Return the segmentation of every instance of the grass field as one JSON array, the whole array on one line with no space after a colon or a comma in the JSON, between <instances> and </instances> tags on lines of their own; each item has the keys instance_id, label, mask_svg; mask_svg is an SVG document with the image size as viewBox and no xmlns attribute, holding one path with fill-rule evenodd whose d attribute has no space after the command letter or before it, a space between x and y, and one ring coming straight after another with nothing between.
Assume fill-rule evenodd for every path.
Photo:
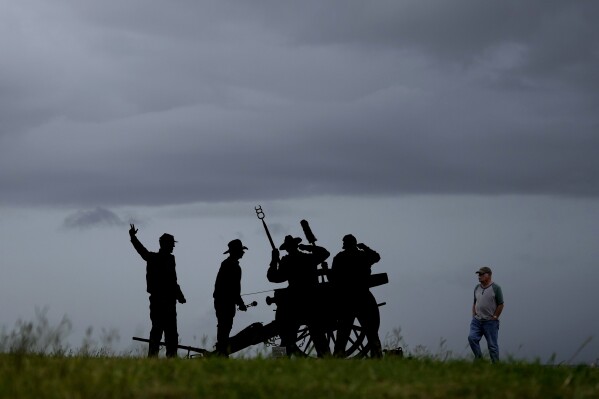
<instances>
[{"instance_id":1,"label":"grass field","mask_svg":"<svg viewBox=\"0 0 599 399\"><path fill-rule=\"evenodd\" d=\"M156 359L113 357L84 357L1 354L0 359L0 398L263 398L486 398L599 398L599 369L587 367L553 367L536 364L504 363L496 365L466 361L442 361L392 358L379 360L261 359Z\"/></svg>"},{"instance_id":2,"label":"grass field","mask_svg":"<svg viewBox=\"0 0 599 399\"><path fill-rule=\"evenodd\" d=\"M18 322L13 331L0 328L0 398L36 399L43 398L241 398L455 398L599 398L599 368L588 367L552 366L509 360L496 365L485 362L474 363L470 360L450 358L442 348L436 356L427 352L411 351L412 358L387 357L383 359L296 359L259 357L259 353L250 353L244 358L147 359L143 356L146 349L119 354L110 350L111 334L100 342L92 338L91 333L76 351L63 344L70 325L67 318L56 326L51 326L42 310L34 322ZM398 329L392 347L400 343L401 335Z\"/></svg>"}]
</instances>

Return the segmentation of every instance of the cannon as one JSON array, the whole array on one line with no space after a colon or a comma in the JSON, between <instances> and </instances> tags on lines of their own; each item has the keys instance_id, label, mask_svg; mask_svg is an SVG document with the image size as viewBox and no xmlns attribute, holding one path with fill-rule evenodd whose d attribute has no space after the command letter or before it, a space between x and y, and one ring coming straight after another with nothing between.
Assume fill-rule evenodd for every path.
<instances>
[{"instance_id":1,"label":"cannon","mask_svg":"<svg viewBox=\"0 0 599 399\"><path fill-rule=\"evenodd\" d=\"M335 301L333 289L330 282L321 282L317 288L320 291L319 296L322 301L320 310L323 315L325 333L331 352L335 344L338 326L334 305ZM356 357L358 358L367 357L370 351L370 347L363 328L358 322L355 318L351 329L350 336L345 349L343 357L348 358ZM308 325L300 322L300 327L297 332L296 339L296 345L301 352L300 355L309 356L316 356L316 350L310 332ZM265 332L263 338L269 339L260 341L256 339L253 341L265 342L275 345L280 345L279 330L275 321L264 326ZM280 305L285 303L288 299L289 293L287 288L274 290L274 296L265 298L268 305L275 304ZM389 283L387 273L370 274L368 285L371 288ZM378 303L379 308L387 303ZM273 333L277 334L274 336L267 336ZM245 343L242 338L239 343ZM254 327L256 332L261 331Z\"/></svg>"},{"instance_id":2,"label":"cannon","mask_svg":"<svg viewBox=\"0 0 599 399\"><path fill-rule=\"evenodd\" d=\"M292 295L288 288L274 289L274 295L266 298L266 303L270 305L277 304L277 318L268 324L254 323L244 329L230 339L230 349L232 353L256 344L263 343L274 346L280 346L280 333L282 329L280 322L279 312L289 312L287 304L292 300L297 301L297 297L291 300ZM338 323L335 310L340 304L336 303L334 288L326 279L329 270L327 265L324 261L319 267L320 280L315 292L306 294L317 296L320 301L317 312L319 312L320 328L324 331L331 352L335 344L338 327ZM355 317L344 352L343 357L367 357L370 350L365 331ZM295 339L298 351L293 355L316 356L316 350L306 318L301 315L293 315L283 314L282 316L295 319L296 324L299 324ZM388 283L388 275L384 273L370 274L367 284L370 289ZM261 207L257 206L255 210L258 218L262 223L271 247L275 250L275 245L265 220L265 215ZM301 225L307 240L313 246L317 240L306 220L301 220ZM386 303L379 303L380 307Z\"/></svg>"},{"instance_id":3,"label":"cannon","mask_svg":"<svg viewBox=\"0 0 599 399\"><path fill-rule=\"evenodd\" d=\"M269 346L280 346L280 335L281 325L275 320L265 324L258 322L252 323L235 335L231 337L229 341L230 353L234 353L260 343L264 343ZM328 321L325 327L325 332L331 351L334 345L338 326L333 307L326 306L332 304L332 288L329 282L324 282L319 284L318 288L322 293L324 313L324 319ZM355 357L359 358L368 356L370 349L365 332L358 322L354 319L349 339L345 349L344 357L348 358ZM300 352L294 355L314 357L316 352L308 325L300 321L296 337L296 344ZM288 299L289 293L288 288L274 289L274 296L266 298L266 303L270 305L276 304L278 306L283 305ZM371 288L388 283L388 277L386 273L377 273L370 276L368 284ZM378 305L383 306L384 302Z\"/></svg>"},{"instance_id":4,"label":"cannon","mask_svg":"<svg viewBox=\"0 0 599 399\"><path fill-rule=\"evenodd\" d=\"M272 321L266 324L259 322L252 323L235 335L229 338L229 353L233 354L254 345L263 343L269 346L281 346L281 336L282 327L281 322L282 318L292 319L299 327L296 334L295 341L297 349L294 353L295 356L316 356L316 350L305 315L288 314L290 309L287 305L293 300L298 301L297 295L292 295L288 288L274 289L274 295L266 298L266 304L271 305L277 305L277 317ZM319 298L318 309L321 331L324 331L331 353L335 344L337 333L339 327L335 310L340 304L336 303L334 288L326 279L328 272L328 265L323 261L318 271L320 280L315 292L307 293L307 295L313 295ZM364 330L355 317L343 355L346 358L359 357L367 357L370 351L370 347ZM187 357L203 357L217 355L214 351L182 345L178 348L189 351ZM388 275L384 273L370 274L367 284L370 289L388 283ZM264 220L265 216L259 205L255 210L265 229L270 245L274 250L275 246L272 237ZM308 242L314 245L316 240L307 221L302 220L301 224ZM150 342L147 339L132 337L136 341ZM256 306L255 301L248 306ZM378 306L382 306L386 303L378 303ZM192 351L196 355L189 355Z\"/></svg>"},{"instance_id":5,"label":"cannon","mask_svg":"<svg viewBox=\"0 0 599 399\"><path fill-rule=\"evenodd\" d=\"M276 319L266 324L259 322L252 323L229 339L229 348L231 354L238 352L251 346L263 343L272 347L280 346L280 335L281 327ZM346 358L360 358L368 356L370 349L365 332L355 319L351 329L350 337L346 346L344 356ZM338 326L333 310L326 305L331 303L332 288L329 282L319 283L318 289L322 291L322 296L325 300L324 306L325 319L329 321L325 327L325 332L331 351L334 345ZM296 344L300 352L294 355L310 357L316 356L316 352L309 327L300 321L300 326L297 331ZM288 288L274 289L274 296L266 298L266 304L280 306L287 301L289 295ZM187 350L187 357L207 357L216 355L216 352L191 346L179 345L179 349ZM377 273L370 276L368 284L371 288L388 283L388 277L386 273ZM134 341L149 342L146 338L132 337ZM379 303L380 307L386 303Z\"/></svg>"}]
</instances>

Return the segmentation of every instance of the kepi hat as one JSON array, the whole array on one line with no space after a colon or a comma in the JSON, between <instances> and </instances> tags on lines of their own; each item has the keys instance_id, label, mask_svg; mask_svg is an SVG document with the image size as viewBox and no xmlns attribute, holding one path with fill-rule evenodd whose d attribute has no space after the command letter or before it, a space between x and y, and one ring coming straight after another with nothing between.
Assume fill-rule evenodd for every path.
<instances>
[{"instance_id":1,"label":"kepi hat","mask_svg":"<svg viewBox=\"0 0 599 399\"><path fill-rule=\"evenodd\" d=\"M164 233L161 237L160 235L159 241L165 241L176 242L173 235L166 233Z\"/></svg>"},{"instance_id":2,"label":"kepi hat","mask_svg":"<svg viewBox=\"0 0 599 399\"><path fill-rule=\"evenodd\" d=\"M343 242L348 244L357 245L357 239L352 234L348 234L344 236L342 240Z\"/></svg>"}]
</instances>

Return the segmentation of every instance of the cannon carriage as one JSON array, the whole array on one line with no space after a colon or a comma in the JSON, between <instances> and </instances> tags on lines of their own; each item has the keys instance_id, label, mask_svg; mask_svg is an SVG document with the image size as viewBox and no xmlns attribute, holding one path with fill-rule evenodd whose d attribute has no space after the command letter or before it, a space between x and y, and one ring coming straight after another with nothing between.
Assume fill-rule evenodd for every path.
<instances>
[{"instance_id":1,"label":"cannon carriage","mask_svg":"<svg viewBox=\"0 0 599 399\"><path fill-rule=\"evenodd\" d=\"M281 343L280 333L281 329L280 323L276 319L268 323L256 322L251 324L233 336L229 340L229 352L233 354L254 345L263 343L272 347L279 347ZM335 311L334 292L329 282L321 282L317 288L320 292L319 298L323 300L321 307L323 318L326 322L324 329L331 351L335 343L338 327ZM363 328L355 318L345 350L344 357L349 358L355 357L360 358L369 356L370 347ZM299 326L296 336L296 344L299 351L295 355L310 357L316 356L316 352L308 324L302 315L283 315L296 318ZM266 304L271 305L275 304L279 307L277 311L285 309L285 303L290 300L288 288L274 289L274 296L266 298ZM203 357L216 355L216 352L201 348L182 345L178 345L179 349L187 351L187 357ZM369 282L369 287L374 287L388 283L388 277L386 273L378 273L370 275ZM134 341L149 342L148 339L133 337ZM380 307L385 303L379 303Z\"/></svg>"},{"instance_id":2,"label":"cannon carriage","mask_svg":"<svg viewBox=\"0 0 599 399\"><path fill-rule=\"evenodd\" d=\"M276 318L273 322L263 324L258 322L250 325L231 338L229 342L231 353L242 350L250 346L262 343L272 346L281 346L280 332L282 327ZM317 288L318 293L311 293L319 298L318 310L321 314L320 320L324 321L323 329L331 351L335 345L338 327L338 320L335 310L339 305L336 301L333 288L329 282L321 282ZM370 351L370 347L363 326L354 318L349 337L343 356L347 358L356 357L367 357ZM296 345L300 352L294 355L316 356L316 352L313 339L310 333L309 323L306 316L310 316L306 313L315 309L306 309L303 315L283 315L283 317L295 318L299 326L296 336ZM288 288L274 289L274 296L265 298L268 305L277 304L277 312L281 311L285 312L290 307L286 306L286 302L290 301ZM377 273L370 276L368 283L370 288L389 283L387 273ZM378 303L379 307L386 303Z\"/></svg>"}]
</instances>

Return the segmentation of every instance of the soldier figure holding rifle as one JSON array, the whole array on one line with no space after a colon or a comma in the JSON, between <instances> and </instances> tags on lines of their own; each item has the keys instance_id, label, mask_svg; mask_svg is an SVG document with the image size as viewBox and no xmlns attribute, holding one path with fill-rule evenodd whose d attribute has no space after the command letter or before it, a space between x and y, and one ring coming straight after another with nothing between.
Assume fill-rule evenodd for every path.
<instances>
[{"instance_id":1,"label":"soldier figure holding rifle","mask_svg":"<svg viewBox=\"0 0 599 399\"><path fill-rule=\"evenodd\" d=\"M242 312L248 310L241 297L241 283L242 271L239 262L247 249L238 238L228 243L228 250L223 253L230 256L222 262L216 278L213 297L217 320L217 334L216 353L223 356L228 356L230 352L229 341L229 337L232 327L237 305Z\"/></svg>"},{"instance_id":2,"label":"soldier figure holding rifle","mask_svg":"<svg viewBox=\"0 0 599 399\"><path fill-rule=\"evenodd\" d=\"M377 303L369 288L368 282L371 274L371 267L381 259L379 254L362 243L358 243L353 235L349 234L343 237L343 250L335 256L332 265L329 275L329 279L334 286L338 301L339 324L334 352L335 356L345 357L345 349L354 319L357 318L365 332L369 343L372 357L382 357L382 350L378 331L380 324L380 315Z\"/></svg>"},{"instance_id":3,"label":"soldier figure holding rifle","mask_svg":"<svg viewBox=\"0 0 599 399\"><path fill-rule=\"evenodd\" d=\"M148 251L141 243L136 236L138 230L131 223L129 232L131 243L142 258L147 262L146 273L147 291L150 295L150 316L152 323L148 353L148 357L158 357L160 342L163 332L165 337L166 347L166 357L177 357L178 334L177 329L176 302L186 303L186 300L177 282L175 257L172 253L176 242L173 236L165 233L159 238L160 249L157 253Z\"/></svg>"},{"instance_id":4,"label":"soldier figure holding rifle","mask_svg":"<svg viewBox=\"0 0 599 399\"><path fill-rule=\"evenodd\" d=\"M280 323L282 345L286 347L288 356L299 351L295 343L297 331L301 323L305 322L310 330L310 334L313 339L318 356L322 357L330 353L324 331L317 317L319 301L318 292L318 272L317 267L331 255L325 248L314 245L301 245L302 238L287 235L279 249L287 251L287 255L279 259L279 250L272 248L272 259L267 274L268 281L276 283L288 281L288 300L277 304L276 320Z\"/></svg>"}]
</instances>

